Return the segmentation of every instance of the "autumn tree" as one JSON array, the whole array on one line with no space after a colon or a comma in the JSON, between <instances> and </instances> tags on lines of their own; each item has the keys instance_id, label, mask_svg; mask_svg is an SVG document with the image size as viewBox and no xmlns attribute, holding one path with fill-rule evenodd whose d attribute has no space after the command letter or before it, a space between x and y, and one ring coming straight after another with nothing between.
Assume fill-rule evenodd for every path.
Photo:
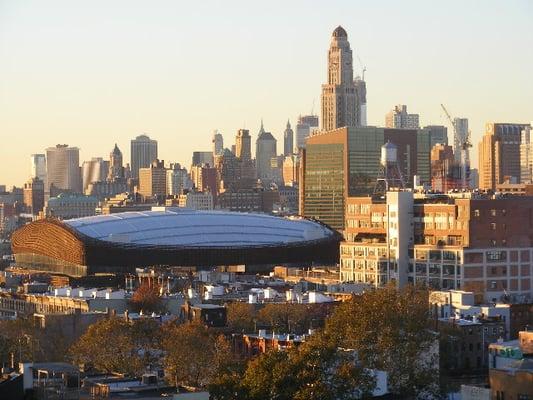
<instances>
[{"instance_id":1,"label":"autumn tree","mask_svg":"<svg viewBox=\"0 0 533 400\"><path fill-rule=\"evenodd\" d=\"M251 304L240 302L232 302L226 305L227 315L227 325L231 332L243 332L247 333L255 331L255 323L256 315L254 306Z\"/></svg>"},{"instance_id":2,"label":"autumn tree","mask_svg":"<svg viewBox=\"0 0 533 400\"><path fill-rule=\"evenodd\" d=\"M265 399L290 400L345 400L358 399L370 393L375 385L375 380L368 370L363 369L358 362L356 352L340 350L334 341L319 332L308 341L298 346L285 351L272 350L250 361L244 373L240 375L236 372L221 374L218 378L210 387L210 394L214 400L234 400L238 399L261 400Z\"/></svg>"},{"instance_id":3,"label":"autumn tree","mask_svg":"<svg viewBox=\"0 0 533 400\"><path fill-rule=\"evenodd\" d=\"M18 319L0 321L0 362L5 363L10 363L12 356L15 363L27 361L38 360L41 354L40 349L39 342L37 338L37 330L35 329L31 320L26 318L16 318Z\"/></svg>"},{"instance_id":4,"label":"autumn tree","mask_svg":"<svg viewBox=\"0 0 533 400\"><path fill-rule=\"evenodd\" d=\"M211 381L215 372L225 366L226 359L231 353L229 346L223 337L214 336L204 325L194 322L179 325L171 321L163 327L162 338L162 348L165 353L164 362L167 376L176 386L183 385L198 387L204 387Z\"/></svg>"},{"instance_id":5,"label":"autumn tree","mask_svg":"<svg viewBox=\"0 0 533 400\"><path fill-rule=\"evenodd\" d=\"M271 303L264 306L258 313L258 320L261 324L270 326L272 330L279 332L292 333L303 333L311 327L311 322L313 319L313 311L306 305L302 304L280 303Z\"/></svg>"},{"instance_id":6,"label":"autumn tree","mask_svg":"<svg viewBox=\"0 0 533 400\"><path fill-rule=\"evenodd\" d=\"M160 295L159 286L147 283L142 283L137 289L134 293L129 303L132 310L136 312L152 313L153 312L158 313L162 312L164 308L162 302Z\"/></svg>"},{"instance_id":7,"label":"autumn tree","mask_svg":"<svg viewBox=\"0 0 533 400\"><path fill-rule=\"evenodd\" d=\"M135 376L142 372L143 368L143 360L139 352L140 346L136 343L132 334L132 326L129 322L118 318L115 317L101 320L91 325L88 329L71 348L70 353L72 360L77 364L82 364L86 366L91 366L98 371L106 373L120 373Z\"/></svg>"},{"instance_id":8,"label":"autumn tree","mask_svg":"<svg viewBox=\"0 0 533 400\"><path fill-rule=\"evenodd\" d=\"M438 392L438 364L437 360L438 346L435 334L429 328L429 312L427 292L410 285L400 290L391 284L384 288L369 291L360 296L355 296L352 300L339 305L327 322L325 332L335 338L339 346L356 350L364 367L382 370L388 372L389 387L395 395L408 397L424 395L426 399Z\"/></svg>"}]
</instances>

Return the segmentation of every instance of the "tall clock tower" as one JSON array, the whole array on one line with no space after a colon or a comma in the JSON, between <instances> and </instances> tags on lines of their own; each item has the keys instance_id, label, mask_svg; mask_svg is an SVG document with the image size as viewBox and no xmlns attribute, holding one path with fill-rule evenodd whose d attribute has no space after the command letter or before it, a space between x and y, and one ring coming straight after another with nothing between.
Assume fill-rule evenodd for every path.
<instances>
[{"instance_id":1,"label":"tall clock tower","mask_svg":"<svg viewBox=\"0 0 533 400\"><path fill-rule=\"evenodd\" d=\"M322 116L321 114L322 130L331 130L345 126L352 127L361 126L361 121L360 108L357 91L357 87L353 78L352 51L349 44L346 31L339 25L333 32L330 46L328 54L328 79L327 84L322 85L321 106Z\"/></svg>"}]
</instances>

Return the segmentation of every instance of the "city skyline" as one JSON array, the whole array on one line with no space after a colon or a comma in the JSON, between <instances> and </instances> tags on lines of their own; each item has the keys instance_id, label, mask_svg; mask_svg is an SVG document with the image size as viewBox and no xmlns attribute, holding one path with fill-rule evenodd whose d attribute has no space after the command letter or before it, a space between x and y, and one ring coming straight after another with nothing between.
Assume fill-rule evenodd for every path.
<instances>
[{"instance_id":1,"label":"city skyline","mask_svg":"<svg viewBox=\"0 0 533 400\"><path fill-rule=\"evenodd\" d=\"M282 144L287 117L295 127L298 114L320 113L320 88L327 78L327 53L332 30L340 24L346 29L354 54L355 76L366 66L368 125L384 126L385 114L397 104L407 104L409 111L420 115L420 125L448 125L439 105L444 102L454 117L469 118L474 147L479 142L486 122L529 123L532 119L533 85L528 73L533 57L524 50L516 63L505 61L532 42L533 34L527 23L533 9L527 1L516 1L511 4L485 3L482 10L472 4L427 5L422 2L411 2L392 16L386 12L392 3L383 1L374 6L336 2L336 7L317 5L308 8L307 3L284 5L261 6L242 4L231 8L212 2L182 10L168 2L155 9L136 3L124 10L125 3L72 5L65 2L54 2L60 9L33 3L0 2L0 56L7 61L0 66L0 133L8 145L0 146L0 156L7 167L0 169L0 184L21 186L29 178L28 157L62 142L80 148L80 163L93 157L107 157L116 142L124 154L124 162L130 162L129 141L144 132L160 143L159 158L189 166L192 152L210 150L213 129L219 129L229 148L238 129L249 129L254 144L263 116L266 129ZM258 16L274 22L271 29L257 29ZM472 166L477 168L477 150L472 148ZM354 18L346 18L348 9L353 11ZM203 17L202 27L197 23L199 15Z\"/></svg>"}]
</instances>

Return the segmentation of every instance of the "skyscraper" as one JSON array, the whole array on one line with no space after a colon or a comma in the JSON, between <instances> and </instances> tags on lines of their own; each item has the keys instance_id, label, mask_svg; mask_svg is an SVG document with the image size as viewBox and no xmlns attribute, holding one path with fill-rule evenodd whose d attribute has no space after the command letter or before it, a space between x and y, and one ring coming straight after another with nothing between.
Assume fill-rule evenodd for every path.
<instances>
[{"instance_id":1,"label":"skyscraper","mask_svg":"<svg viewBox=\"0 0 533 400\"><path fill-rule=\"evenodd\" d=\"M363 77L356 77L354 82L356 87L356 92L358 99L358 103L360 119L360 126L367 126L367 112L366 89L366 83L364 80L364 70L363 72Z\"/></svg>"},{"instance_id":2,"label":"skyscraper","mask_svg":"<svg viewBox=\"0 0 533 400\"><path fill-rule=\"evenodd\" d=\"M284 155L287 156L293 153L294 151L294 133L292 129L291 128L290 122L288 119L286 129L284 132Z\"/></svg>"},{"instance_id":3,"label":"skyscraper","mask_svg":"<svg viewBox=\"0 0 533 400\"><path fill-rule=\"evenodd\" d=\"M89 184L93 183L106 181L109 171L109 162L104 160L100 157L95 157L88 161L84 161L82 165L82 175L83 191L84 193Z\"/></svg>"},{"instance_id":4,"label":"skyscraper","mask_svg":"<svg viewBox=\"0 0 533 400\"><path fill-rule=\"evenodd\" d=\"M36 177L31 177L24 185L23 193L24 197L24 203L28 211L34 215L36 215L43 210L44 204L44 182L40 179Z\"/></svg>"},{"instance_id":5,"label":"skyscraper","mask_svg":"<svg viewBox=\"0 0 533 400\"><path fill-rule=\"evenodd\" d=\"M256 158L257 178L267 182L271 179L271 159L277 155L277 142L271 133L264 130L263 123L262 121L256 144Z\"/></svg>"},{"instance_id":6,"label":"skyscraper","mask_svg":"<svg viewBox=\"0 0 533 400\"><path fill-rule=\"evenodd\" d=\"M530 127L530 125L526 124L492 123L486 123L486 131L479 145L479 189L485 189L496 190L496 186L507 181L514 183L519 183L521 174L520 153L520 148L522 136L522 131Z\"/></svg>"},{"instance_id":7,"label":"skyscraper","mask_svg":"<svg viewBox=\"0 0 533 400\"><path fill-rule=\"evenodd\" d=\"M462 162L461 157L461 151L462 143L464 143L468 135L468 118L454 118L454 123L457 135L454 138L454 144L453 142L455 160L459 163ZM467 161L469 164L469 157L467 157ZM468 149L467 152L468 155Z\"/></svg>"},{"instance_id":8,"label":"skyscraper","mask_svg":"<svg viewBox=\"0 0 533 400\"><path fill-rule=\"evenodd\" d=\"M244 129L239 129L236 136L236 143L235 147L237 152L235 153L237 158L241 159L241 161L251 161L251 138L248 130Z\"/></svg>"},{"instance_id":9,"label":"skyscraper","mask_svg":"<svg viewBox=\"0 0 533 400\"><path fill-rule=\"evenodd\" d=\"M79 162L79 149L76 147L70 147L67 145L58 145L55 147L46 148L47 170L47 175L45 187L45 192L49 192L51 184L57 189L71 191L77 193L82 193L82 187L81 172Z\"/></svg>"},{"instance_id":10,"label":"skyscraper","mask_svg":"<svg viewBox=\"0 0 533 400\"><path fill-rule=\"evenodd\" d=\"M340 25L333 31L330 48L328 54L328 77L327 84L322 85L322 93L321 97L322 109L322 130L331 130L346 126L351 127L361 126L361 118L360 113L359 98L356 85L353 78L352 52L348 41L346 32Z\"/></svg>"},{"instance_id":11,"label":"skyscraper","mask_svg":"<svg viewBox=\"0 0 533 400\"><path fill-rule=\"evenodd\" d=\"M419 114L408 114L406 105L397 105L390 112L386 114L385 119L385 125L387 128L408 129L419 129Z\"/></svg>"},{"instance_id":12,"label":"skyscraper","mask_svg":"<svg viewBox=\"0 0 533 400\"><path fill-rule=\"evenodd\" d=\"M213 158L222 153L224 149L223 144L223 136L216 129L214 132L212 141L213 145Z\"/></svg>"},{"instance_id":13,"label":"skyscraper","mask_svg":"<svg viewBox=\"0 0 533 400\"><path fill-rule=\"evenodd\" d=\"M43 183L46 179L46 158L45 154L32 154L30 157L30 178L39 178Z\"/></svg>"},{"instance_id":14,"label":"skyscraper","mask_svg":"<svg viewBox=\"0 0 533 400\"><path fill-rule=\"evenodd\" d=\"M125 178L123 163L123 158L122 153L116 143L113 151L110 153L109 168L107 179L110 182Z\"/></svg>"},{"instance_id":15,"label":"skyscraper","mask_svg":"<svg viewBox=\"0 0 533 400\"><path fill-rule=\"evenodd\" d=\"M158 158L158 152L157 141L150 139L147 135L143 134L143 135L138 136L133 140L131 140L131 177L135 179L139 179L139 168L150 168L151 164Z\"/></svg>"},{"instance_id":16,"label":"skyscraper","mask_svg":"<svg viewBox=\"0 0 533 400\"><path fill-rule=\"evenodd\" d=\"M165 196L167 192L166 178L167 176L166 169L164 166L164 161L156 159L148 168L139 168L139 180L138 193L147 198L157 196Z\"/></svg>"},{"instance_id":17,"label":"skyscraper","mask_svg":"<svg viewBox=\"0 0 533 400\"><path fill-rule=\"evenodd\" d=\"M301 149L305 147L305 140L312 134L319 129L319 120L318 116L314 115L310 115L302 116L300 114L296 127L296 145L297 149Z\"/></svg>"},{"instance_id":18,"label":"skyscraper","mask_svg":"<svg viewBox=\"0 0 533 400\"><path fill-rule=\"evenodd\" d=\"M430 125L423 128L429 131L430 139L430 145L432 149L437 143L438 144L448 145L448 140L447 127L439 125Z\"/></svg>"}]
</instances>

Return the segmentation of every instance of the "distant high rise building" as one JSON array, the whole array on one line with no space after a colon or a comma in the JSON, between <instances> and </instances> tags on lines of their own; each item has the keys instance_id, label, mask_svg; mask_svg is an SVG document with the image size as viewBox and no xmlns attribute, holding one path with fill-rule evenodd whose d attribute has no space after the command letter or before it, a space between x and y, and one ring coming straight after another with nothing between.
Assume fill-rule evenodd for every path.
<instances>
[{"instance_id":1,"label":"distant high rise building","mask_svg":"<svg viewBox=\"0 0 533 400\"><path fill-rule=\"evenodd\" d=\"M46 179L46 158L45 154L32 154L30 157L31 166L30 164L30 178L38 178L44 182Z\"/></svg>"},{"instance_id":2,"label":"distant high rise building","mask_svg":"<svg viewBox=\"0 0 533 400\"><path fill-rule=\"evenodd\" d=\"M354 83L355 83L357 98L358 96L358 101L360 121L360 126L367 126L367 112L366 89L366 82L361 77L356 77ZM364 71L363 74L364 76Z\"/></svg>"},{"instance_id":3,"label":"distant high rise building","mask_svg":"<svg viewBox=\"0 0 533 400\"><path fill-rule=\"evenodd\" d=\"M397 105L390 112L386 114L385 121L385 125L387 128L408 129L419 129L419 114L408 114L406 105Z\"/></svg>"},{"instance_id":4,"label":"distant high rise building","mask_svg":"<svg viewBox=\"0 0 533 400\"><path fill-rule=\"evenodd\" d=\"M148 168L139 168L139 186L138 193L145 197L145 198L157 196L165 196L167 191L166 184L166 170L164 166L164 161L160 161L156 159Z\"/></svg>"},{"instance_id":5,"label":"distant high rise building","mask_svg":"<svg viewBox=\"0 0 533 400\"><path fill-rule=\"evenodd\" d=\"M256 160L257 178L267 182L271 179L271 159L277 155L277 142L271 133L264 130L263 123L262 121L256 144Z\"/></svg>"},{"instance_id":6,"label":"distant high rise building","mask_svg":"<svg viewBox=\"0 0 533 400\"><path fill-rule=\"evenodd\" d=\"M110 154L109 166L109 170L107 180L111 182L125 178L125 173L123 165L123 158L122 153L116 143L114 148Z\"/></svg>"},{"instance_id":7,"label":"distant high rise building","mask_svg":"<svg viewBox=\"0 0 533 400\"><path fill-rule=\"evenodd\" d=\"M100 157L96 157L88 161L84 161L82 165L82 171L83 193L87 189L88 185L92 183L106 181L109 171L109 162L104 160Z\"/></svg>"},{"instance_id":8,"label":"distant high rise building","mask_svg":"<svg viewBox=\"0 0 533 400\"><path fill-rule=\"evenodd\" d=\"M240 160L227 148L215 157L215 166L217 170L217 178L218 186L220 190L225 190L232 187L240 180L241 176Z\"/></svg>"},{"instance_id":9,"label":"distant high rise building","mask_svg":"<svg viewBox=\"0 0 533 400\"><path fill-rule=\"evenodd\" d=\"M170 164L170 168L166 171L167 177L166 176L167 194L170 195L179 195L183 190L187 190L192 189L192 182L186 169L181 167L180 163Z\"/></svg>"},{"instance_id":10,"label":"distant high rise building","mask_svg":"<svg viewBox=\"0 0 533 400\"><path fill-rule=\"evenodd\" d=\"M436 125L430 125L423 128L428 131L430 136L430 144L432 149L436 144L441 144L448 145L448 141L447 128L446 126Z\"/></svg>"},{"instance_id":11,"label":"distant high rise building","mask_svg":"<svg viewBox=\"0 0 533 400\"><path fill-rule=\"evenodd\" d=\"M194 151L192 157L192 166L201 166L207 164L212 167L214 166L214 160L213 153L208 151Z\"/></svg>"},{"instance_id":12,"label":"distant high rise building","mask_svg":"<svg viewBox=\"0 0 533 400\"><path fill-rule=\"evenodd\" d=\"M60 190L64 190L78 193L82 193L82 185L81 172L79 162L79 149L76 147L70 147L67 145L58 145L55 147L46 148L47 170L47 177L45 185L45 192L49 192L51 185Z\"/></svg>"},{"instance_id":13,"label":"distant high rise building","mask_svg":"<svg viewBox=\"0 0 533 400\"><path fill-rule=\"evenodd\" d=\"M191 178L194 186L199 192L210 191L215 197L219 194L217 179L217 170L215 167L206 164L202 165L195 165L191 167Z\"/></svg>"},{"instance_id":14,"label":"distant high rise building","mask_svg":"<svg viewBox=\"0 0 533 400\"><path fill-rule=\"evenodd\" d=\"M533 179L533 144L531 140L531 127L527 127L521 131L520 157L520 166L521 170L520 175L520 183L531 183Z\"/></svg>"},{"instance_id":15,"label":"distant high rise building","mask_svg":"<svg viewBox=\"0 0 533 400\"><path fill-rule=\"evenodd\" d=\"M431 148L431 185L433 190L444 192L454 189L462 189L461 168L460 164L455 161L453 150L452 146L444 144L438 143Z\"/></svg>"},{"instance_id":16,"label":"distant high rise building","mask_svg":"<svg viewBox=\"0 0 533 400\"><path fill-rule=\"evenodd\" d=\"M327 84L322 85L322 93L321 97L322 109L322 129L327 131L343 127L356 127L361 126L361 119L359 102L359 98L353 76L352 51L349 44L346 31L340 26L333 31L330 48L328 54L328 75Z\"/></svg>"},{"instance_id":17,"label":"distant high rise building","mask_svg":"<svg viewBox=\"0 0 533 400\"><path fill-rule=\"evenodd\" d=\"M520 182L521 170L520 146L522 135L522 131L529 128L530 124L490 123L486 123L486 131L479 145L479 189L486 189L495 190L497 185L505 182L516 183Z\"/></svg>"},{"instance_id":18,"label":"distant high rise building","mask_svg":"<svg viewBox=\"0 0 533 400\"><path fill-rule=\"evenodd\" d=\"M284 185L291 186L298 184L299 178L299 173L300 163L299 156L295 154L285 156L283 163L283 167L282 165L283 173L283 179Z\"/></svg>"},{"instance_id":19,"label":"distant high rise building","mask_svg":"<svg viewBox=\"0 0 533 400\"><path fill-rule=\"evenodd\" d=\"M223 136L216 129L214 132L212 141L213 145L213 157L215 157L220 154L221 154L224 149L223 144Z\"/></svg>"},{"instance_id":20,"label":"distant high rise building","mask_svg":"<svg viewBox=\"0 0 533 400\"><path fill-rule=\"evenodd\" d=\"M319 120L318 116L314 115L309 115L305 116L301 116L298 118L298 122L296 126L296 145L297 149L301 149L305 147L305 140L316 131L318 131L319 127Z\"/></svg>"},{"instance_id":21,"label":"distant high rise building","mask_svg":"<svg viewBox=\"0 0 533 400\"><path fill-rule=\"evenodd\" d=\"M28 211L33 214L36 215L43 210L44 204L44 181L36 177L32 177L24 185L24 203Z\"/></svg>"},{"instance_id":22,"label":"distant high rise building","mask_svg":"<svg viewBox=\"0 0 533 400\"><path fill-rule=\"evenodd\" d=\"M293 153L294 151L294 133L291 127L290 122L288 119L286 129L284 132L284 155L287 156Z\"/></svg>"},{"instance_id":23,"label":"distant high rise building","mask_svg":"<svg viewBox=\"0 0 533 400\"><path fill-rule=\"evenodd\" d=\"M156 160L158 156L158 145L156 140L150 139L147 135L143 134L143 135L138 136L133 140L131 140L131 177L135 179L139 179L139 168L150 168L152 162Z\"/></svg>"},{"instance_id":24,"label":"distant high rise building","mask_svg":"<svg viewBox=\"0 0 533 400\"><path fill-rule=\"evenodd\" d=\"M236 149L235 153L237 158L241 159L243 161L251 161L251 138L248 130L244 129L239 129L236 136L236 143L235 147Z\"/></svg>"},{"instance_id":25,"label":"distant high rise building","mask_svg":"<svg viewBox=\"0 0 533 400\"><path fill-rule=\"evenodd\" d=\"M454 124L456 129L457 135L454 139L453 148L454 146L454 153L456 162L461 163L461 151L462 143L464 143L468 135L469 128L468 127L468 118L454 118ZM469 156L467 160L469 164Z\"/></svg>"}]
</instances>

